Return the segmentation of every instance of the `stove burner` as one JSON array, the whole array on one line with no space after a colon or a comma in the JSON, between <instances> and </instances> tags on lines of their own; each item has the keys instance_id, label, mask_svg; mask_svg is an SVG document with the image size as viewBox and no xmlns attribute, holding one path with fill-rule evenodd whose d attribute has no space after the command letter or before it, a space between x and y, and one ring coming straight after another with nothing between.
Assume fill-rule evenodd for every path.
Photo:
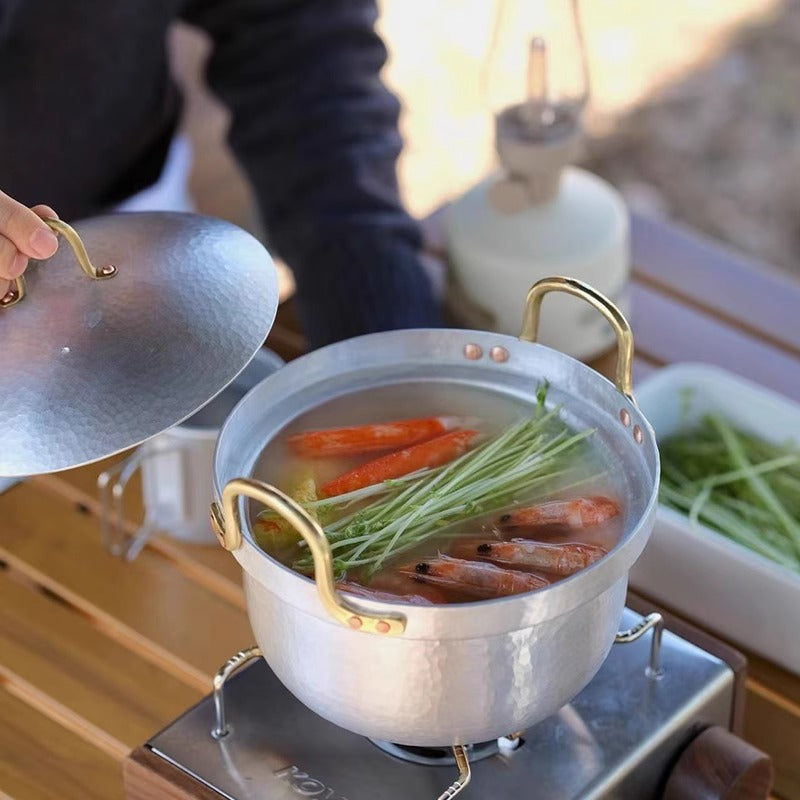
<instances>
[{"instance_id":1,"label":"stove burner","mask_svg":"<svg viewBox=\"0 0 800 800\"><path fill-rule=\"evenodd\" d=\"M402 745L371 739L369 741L381 750L392 756L405 761L418 764L432 766L457 766L452 747L426 747ZM515 736L472 745L464 745L470 764L496 755L501 750L505 752L516 749L525 742L521 736Z\"/></svg>"}]
</instances>

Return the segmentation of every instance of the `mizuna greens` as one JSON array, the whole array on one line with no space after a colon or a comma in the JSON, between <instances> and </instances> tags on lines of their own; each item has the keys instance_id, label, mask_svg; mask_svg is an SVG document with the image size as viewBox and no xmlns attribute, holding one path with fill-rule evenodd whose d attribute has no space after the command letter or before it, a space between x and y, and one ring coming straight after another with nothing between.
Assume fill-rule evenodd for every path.
<instances>
[{"instance_id":1,"label":"mizuna greens","mask_svg":"<svg viewBox=\"0 0 800 800\"><path fill-rule=\"evenodd\" d=\"M363 570L369 574L377 573L389 559L414 548L430 537L443 535L450 526L505 508L516 501L532 502L597 477L599 472L590 472L587 442L594 432L591 428L575 432L559 417L560 408L545 410L546 389L539 391L537 407L531 416L510 426L445 466L420 472L345 494L304 504L307 510L323 521L335 513L336 521L322 525L333 550L337 571ZM314 566L309 554L295 561L293 568L309 573ZM362 506L363 501L375 497L374 501ZM360 506L348 513L354 505Z\"/></svg>"},{"instance_id":2,"label":"mizuna greens","mask_svg":"<svg viewBox=\"0 0 800 800\"><path fill-rule=\"evenodd\" d=\"M742 545L788 568L800 572L800 448L795 444L775 445L736 428L720 414L709 414L696 426L660 442L662 473L660 500L666 505L687 514L693 523L702 522Z\"/></svg>"}]
</instances>

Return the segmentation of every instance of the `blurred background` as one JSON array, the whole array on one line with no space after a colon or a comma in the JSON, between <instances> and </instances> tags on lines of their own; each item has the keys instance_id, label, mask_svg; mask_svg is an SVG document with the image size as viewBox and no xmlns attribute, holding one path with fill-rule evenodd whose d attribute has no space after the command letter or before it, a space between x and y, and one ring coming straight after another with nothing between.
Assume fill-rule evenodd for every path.
<instances>
[{"instance_id":1,"label":"blurred background","mask_svg":"<svg viewBox=\"0 0 800 800\"><path fill-rule=\"evenodd\" d=\"M635 211L680 222L727 242L747 253L800 276L800 0L671 0L666 4L634 0L583 0L580 4L593 91L586 119L589 140L583 165L615 184ZM403 103L402 129L406 144L399 171L404 198L412 214L423 216L485 175L495 164L492 115L483 88L496 3L506 0L381 0L379 29L391 54L383 77ZM174 71L187 96L184 127L196 150L191 189L200 211L232 220L255 232L258 228L249 191L224 144L226 114L205 90L200 79L208 45L200 34L179 27L171 40Z\"/></svg>"}]
</instances>

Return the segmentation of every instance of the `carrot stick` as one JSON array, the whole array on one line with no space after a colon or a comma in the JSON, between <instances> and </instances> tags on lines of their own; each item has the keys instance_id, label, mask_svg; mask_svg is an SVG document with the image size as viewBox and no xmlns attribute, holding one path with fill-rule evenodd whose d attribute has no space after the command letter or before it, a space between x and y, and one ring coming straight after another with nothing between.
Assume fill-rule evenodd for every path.
<instances>
[{"instance_id":1,"label":"carrot stick","mask_svg":"<svg viewBox=\"0 0 800 800\"><path fill-rule=\"evenodd\" d=\"M320 490L321 497L331 497L372 485L394 478L400 477L424 468L433 468L444 464L465 453L471 442L479 433L474 430L457 430L366 463L323 485Z\"/></svg>"},{"instance_id":2,"label":"carrot stick","mask_svg":"<svg viewBox=\"0 0 800 800\"><path fill-rule=\"evenodd\" d=\"M456 427L457 420L447 417L432 417L402 420L383 423L310 431L288 437L288 445L293 452L299 455L309 457L346 456L410 446L436 437Z\"/></svg>"}]
</instances>

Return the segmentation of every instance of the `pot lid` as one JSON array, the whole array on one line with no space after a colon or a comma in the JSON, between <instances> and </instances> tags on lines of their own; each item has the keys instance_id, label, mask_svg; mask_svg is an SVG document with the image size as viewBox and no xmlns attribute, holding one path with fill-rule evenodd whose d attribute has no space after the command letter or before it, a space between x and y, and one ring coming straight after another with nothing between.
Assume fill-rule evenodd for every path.
<instances>
[{"instance_id":1,"label":"pot lid","mask_svg":"<svg viewBox=\"0 0 800 800\"><path fill-rule=\"evenodd\" d=\"M49 261L33 262L25 274L24 297L0 308L0 350L4 362L0 371L0 476L22 476L62 470L95 461L138 444L189 417L232 382L258 351L272 326L278 303L278 277L268 252L253 236L229 223L192 214L152 212L115 214L82 221L72 228L52 219L48 224L67 238Z\"/></svg>"}]
</instances>

